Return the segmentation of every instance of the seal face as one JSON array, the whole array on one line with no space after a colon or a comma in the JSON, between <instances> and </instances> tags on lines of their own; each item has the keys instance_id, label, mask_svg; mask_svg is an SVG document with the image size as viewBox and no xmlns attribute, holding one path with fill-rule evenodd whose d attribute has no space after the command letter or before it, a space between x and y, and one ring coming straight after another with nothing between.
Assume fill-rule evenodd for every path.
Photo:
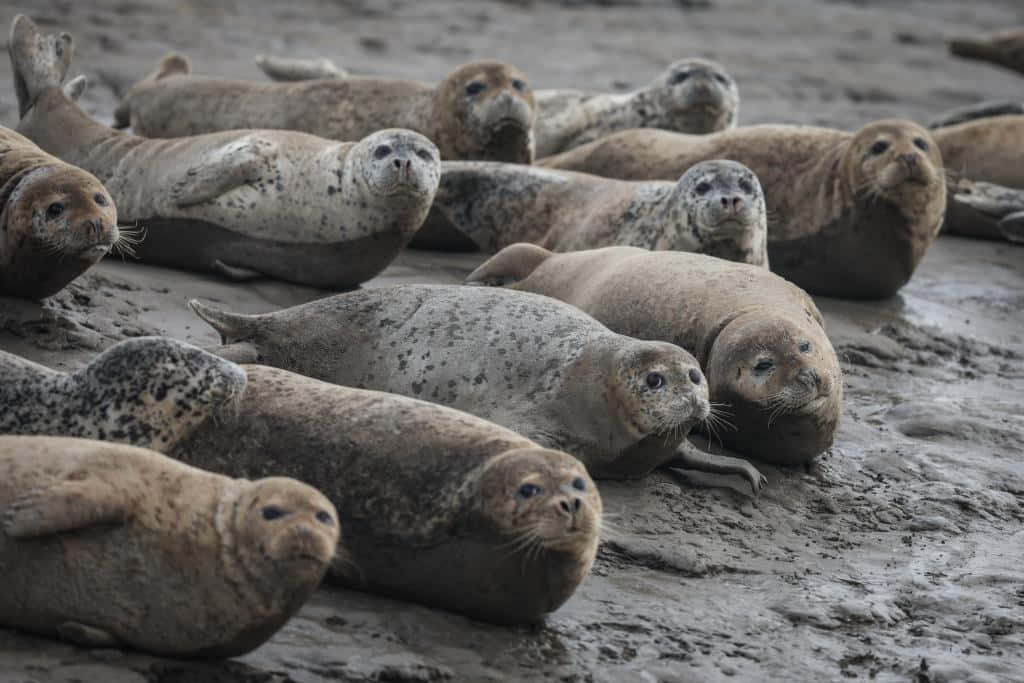
<instances>
[{"instance_id":1,"label":"seal face","mask_svg":"<svg viewBox=\"0 0 1024 683\"><path fill-rule=\"evenodd\" d=\"M263 643L291 617L316 589L335 554L339 536L337 513L329 501L314 488L291 479L233 480L189 467L152 451L119 444L69 438L0 436L0 563L4 568L5 591L0 592L0 623L94 647L128 646L158 655L182 657L230 657L246 653Z\"/></svg>"},{"instance_id":2,"label":"seal face","mask_svg":"<svg viewBox=\"0 0 1024 683\"><path fill-rule=\"evenodd\" d=\"M363 139L350 154L357 160L363 181L374 195L398 200L402 197L408 197L414 200L432 199L440 181L440 156L437 147L425 137L411 131L391 129L375 133Z\"/></svg>"},{"instance_id":3,"label":"seal face","mask_svg":"<svg viewBox=\"0 0 1024 683\"><path fill-rule=\"evenodd\" d=\"M0 129L0 225L0 293L34 299L43 298L54 294L108 253L120 239L114 202L100 181L89 173L52 157L21 136L7 129Z\"/></svg>"},{"instance_id":4,"label":"seal face","mask_svg":"<svg viewBox=\"0 0 1024 683\"><path fill-rule=\"evenodd\" d=\"M705 134L736 127L739 104L739 92L734 78L719 64L709 60L691 58L677 61L668 67L666 71L653 81L650 87L657 110L661 112L658 124L650 126L692 134Z\"/></svg>"},{"instance_id":5,"label":"seal face","mask_svg":"<svg viewBox=\"0 0 1024 683\"><path fill-rule=\"evenodd\" d=\"M0 404L6 406L0 417L0 434L71 436L125 443L166 452L203 421L231 412L246 387L245 373L239 366L188 344L160 337L140 337L121 342L98 356L84 369L68 375L54 372L0 351Z\"/></svg>"},{"instance_id":6,"label":"seal face","mask_svg":"<svg viewBox=\"0 0 1024 683\"><path fill-rule=\"evenodd\" d=\"M689 353L669 343L637 340L616 334L573 307L546 297L483 288L451 286L398 286L337 295L262 316L233 315L190 301L193 311L217 329L227 345L216 352L238 362L257 362L341 385L397 393L457 408L510 428L543 445L580 457L594 476L640 477L668 461L691 427L708 416L707 385L698 363ZM643 454L626 456L643 442ZM660 448L646 448L656 440Z\"/></svg>"},{"instance_id":7,"label":"seal face","mask_svg":"<svg viewBox=\"0 0 1024 683\"><path fill-rule=\"evenodd\" d=\"M445 159L468 159L530 164L534 158L534 144L533 129L536 113L534 96L525 75L513 66L500 62L478 62L461 66L438 87L438 104L434 113L440 122L434 126L434 137Z\"/></svg>"},{"instance_id":8,"label":"seal face","mask_svg":"<svg viewBox=\"0 0 1024 683\"><path fill-rule=\"evenodd\" d=\"M831 446L841 416L842 378L838 359L824 329L824 321L809 295L767 270L695 254L650 251L621 247L556 254L525 243L504 249L470 275L469 282L506 284L516 289L551 296L574 305L619 333L671 342L693 353L705 368L712 404L722 410L706 424L727 446L771 463L790 464L805 462Z\"/></svg>"},{"instance_id":9,"label":"seal face","mask_svg":"<svg viewBox=\"0 0 1024 683\"><path fill-rule=\"evenodd\" d=\"M218 424L203 425L174 451L174 456L194 465L234 476L257 477L273 471L317 485L336 504L346 543L333 562L331 577L354 588L401 597L499 623L536 622L568 599L589 571L597 549L602 509L599 492L580 461L564 453L542 448L514 432L461 411L399 395L335 385L262 365L245 365L250 383L237 415Z\"/></svg>"}]
</instances>

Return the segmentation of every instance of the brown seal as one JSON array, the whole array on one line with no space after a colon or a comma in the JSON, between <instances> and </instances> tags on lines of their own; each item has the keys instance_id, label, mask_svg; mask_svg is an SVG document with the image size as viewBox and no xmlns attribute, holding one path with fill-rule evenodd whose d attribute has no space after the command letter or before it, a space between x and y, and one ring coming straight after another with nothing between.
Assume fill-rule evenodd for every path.
<instances>
[{"instance_id":1,"label":"brown seal","mask_svg":"<svg viewBox=\"0 0 1024 683\"><path fill-rule=\"evenodd\" d=\"M528 163L533 162L535 102L526 77L512 65L494 61L473 62L461 66L435 86L410 81L364 77L332 78L292 83L266 83L191 76L187 60L179 55L167 55L153 74L129 89L114 115L117 128L131 125L137 134L153 137L177 137L245 128L288 129L336 140L357 140L384 128L406 128L423 134L439 147L443 159L473 159Z\"/></svg>"},{"instance_id":2,"label":"brown seal","mask_svg":"<svg viewBox=\"0 0 1024 683\"><path fill-rule=\"evenodd\" d=\"M0 623L94 647L127 646L166 656L231 657L250 651L269 639L304 603L320 583L336 550L340 530L333 505L317 490L292 479L276 478L250 482L197 470L149 450L118 444L72 438L0 436L0 563L5 588L0 593Z\"/></svg>"},{"instance_id":3,"label":"brown seal","mask_svg":"<svg viewBox=\"0 0 1024 683\"><path fill-rule=\"evenodd\" d=\"M247 364L249 386L236 417L202 427L175 451L175 456L198 467L236 476L256 478L272 474L291 476L319 487L335 503L345 535L345 553L333 564L330 576L352 587L408 599L498 623L535 622L567 601L586 576L597 551L602 511L599 492L580 461L559 451L544 449L509 430L457 410L392 394L338 386L273 368Z\"/></svg>"},{"instance_id":4,"label":"brown seal","mask_svg":"<svg viewBox=\"0 0 1024 683\"><path fill-rule=\"evenodd\" d=\"M778 125L752 126L701 136L653 130L628 130L538 162L547 167L588 172L609 177L637 180L678 178L688 167L705 160L725 157L749 167L762 183L768 211L768 253L772 270L814 294L860 298L876 298L894 295L909 279L941 227L946 206L946 192L941 153L926 129L906 120L882 120L867 125L854 133L806 126Z\"/></svg>"},{"instance_id":5,"label":"brown seal","mask_svg":"<svg viewBox=\"0 0 1024 683\"><path fill-rule=\"evenodd\" d=\"M376 275L389 264L418 230L429 210L441 171L437 148L421 134L406 130L380 130L357 142L337 142L291 131L243 130L171 140L151 140L116 132L88 117L61 87L73 54L70 35L45 36L23 15L13 20L9 45L18 90L21 119L17 129L48 152L100 176L116 201L122 219L136 222L146 228L146 239L133 250L144 262L218 273L240 280L266 276L323 288L350 288Z\"/></svg>"},{"instance_id":6,"label":"brown seal","mask_svg":"<svg viewBox=\"0 0 1024 683\"><path fill-rule=\"evenodd\" d=\"M830 448L840 421L843 394L842 377L837 356L824 330L824 320L810 297L804 291L764 269L695 254L676 252L652 252L626 246L555 255L534 245L522 244L505 249L470 274L468 282L509 284L512 288L552 296L577 306L615 331L641 338L668 341L692 352L704 367L714 405L722 404L733 429L721 432L723 444L761 460L779 464L799 464Z\"/></svg>"},{"instance_id":7,"label":"brown seal","mask_svg":"<svg viewBox=\"0 0 1024 683\"><path fill-rule=\"evenodd\" d=\"M617 180L579 173L492 162L443 162L441 182L430 215L411 245L418 248L458 248L457 238L466 236L480 249L490 254L517 242L532 242L556 252L617 245L702 253L767 267L767 224L765 200L756 176L747 168L732 161L716 160L695 164L677 182L657 181L635 182Z\"/></svg>"},{"instance_id":8,"label":"brown seal","mask_svg":"<svg viewBox=\"0 0 1024 683\"><path fill-rule=\"evenodd\" d=\"M988 62L1013 70L1024 75L1024 28L1019 27L972 36L954 36L947 41L951 54L961 57Z\"/></svg>"},{"instance_id":9,"label":"brown seal","mask_svg":"<svg viewBox=\"0 0 1024 683\"><path fill-rule=\"evenodd\" d=\"M97 262L117 244L120 236L114 202L100 181L90 173L51 156L23 136L0 126L0 294L36 299L52 296Z\"/></svg>"}]
</instances>

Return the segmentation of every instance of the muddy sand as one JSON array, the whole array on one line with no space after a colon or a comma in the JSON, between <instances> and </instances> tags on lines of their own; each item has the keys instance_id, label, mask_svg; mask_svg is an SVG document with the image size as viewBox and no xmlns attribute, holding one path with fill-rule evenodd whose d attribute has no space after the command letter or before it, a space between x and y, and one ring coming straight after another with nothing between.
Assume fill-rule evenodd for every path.
<instances>
[{"instance_id":1,"label":"muddy sand","mask_svg":"<svg viewBox=\"0 0 1024 683\"><path fill-rule=\"evenodd\" d=\"M738 478L688 474L683 480L660 474L636 483L602 483L601 490L615 529L603 542L593 573L576 595L541 627L512 629L481 624L444 612L345 590L323 589L270 643L238 660L208 663L177 662L113 650L88 651L0 629L0 681L99 682L551 681L1024 681L1024 248L942 236L901 294L881 303L817 298L844 367L847 398L836 446L807 469L785 470L759 465L771 483L756 502ZM76 41L75 71L91 77L85 107L109 123L118 93L172 48L186 52L199 72L261 78L251 58L261 52L330 57L352 71L437 80L461 61L489 57L512 61L530 74L534 86L624 89L642 84L673 59L696 54L718 59L737 76L742 98L741 122L801 122L852 128L877 117L902 116L924 121L942 110L992 97L1020 95L1024 79L1007 71L946 56L944 34L1024 24L1024 6L1019 1L943 2L695 0L613 2L416 2L198 2L37 0L4 5L3 26L20 10L49 30L70 30ZM42 306L0 298L0 347L64 370L79 367L102 348L131 335L164 334L206 345L218 339L184 307L188 297L201 297L239 311L267 311L319 297L324 292L268 281L236 285L211 277L108 260ZM457 282L482 258L408 252L369 286L406 282ZM8 126L17 121L13 87L0 87L0 115ZM8 61L0 59L0 82L11 83Z\"/></svg>"}]
</instances>

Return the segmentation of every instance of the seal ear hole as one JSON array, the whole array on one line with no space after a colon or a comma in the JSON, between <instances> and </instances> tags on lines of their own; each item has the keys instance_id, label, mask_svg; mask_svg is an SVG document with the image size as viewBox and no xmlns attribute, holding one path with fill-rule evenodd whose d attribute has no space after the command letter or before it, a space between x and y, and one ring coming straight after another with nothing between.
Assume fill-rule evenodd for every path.
<instances>
[{"instance_id":1,"label":"seal ear hole","mask_svg":"<svg viewBox=\"0 0 1024 683\"><path fill-rule=\"evenodd\" d=\"M468 84L465 89L466 94L470 96L476 95L482 92L486 89L486 85L479 81L473 81Z\"/></svg>"},{"instance_id":2,"label":"seal ear hole","mask_svg":"<svg viewBox=\"0 0 1024 683\"><path fill-rule=\"evenodd\" d=\"M585 481L582 477L578 477L573 480L572 485L573 488L579 491L586 491L586 485Z\"/></svg>"},{"instance_id":3,"label":"seal ear hole","mask_svg":"<svg viewBox=\"0 0 1024 683\"><path fill-rule=\"evenodd\" d=\"M98 206L104 207L108 205L108 202L105 196L99 193L94 195L94 201Z\"/></svg>"},{"instance_id":4,"label":"seal ear hole","mask_svg":"<svg viewBox=\"0 0 1024 683\"><path fill-rule=\"evenodd\" d=\"M704 195L708 193L711 189L711 184L705 181L701 181L696 187L695 190L699 195Z\"/></svg>"},{"instance_id":5,"label":"seal ear hole","mask_svg":"<svg viewBox=\"0 0 1024 683\"><path fill-rule=\"evenodd\" d=\"M928 143L922 137L918 137L913 140L913 144L918 148L923 151L928 151L929 147Z\"/></svg>"},{"instance_id":6,"label":"seal ear hole","mask_svg":"<svg viewBox=\"0 0 1024 683\"><path fill-rule=\"evenodd\" d=\"M883 140L879 140L872 145L870 149L870 153L874 155L879 155L885 152L890 147L890 143Z\"/></svg>"},{"instance_id":7,"label":"seal ear hole","mask_svg":"<svg viewBox=\"0 0 1024 683\"><path fill-rule=\"evenodd\" d=\"M774 364L772 360L763 358L758 360L757 364L754 367L754 374L761 375L766 373L770 371L774 368Z\"/></svg>"},{"instance_id":8,"label":"seal ear hole","mask_svg":"<svg viewBox=\"0 0 1024 683\"><path fill-rule=\"evenodd\" d=\"M326 525L330 526L334 524L334 520L330 513L325 510L321 510L317 512L315 516L318 521Z\"/></svg>"},{"instance_id":9,"label":"seal ear hole","mask_svg":"<svg viewBox=\"0 0 1024 683\"><path fill-rule=\"evenodd\" d=\"M689 72L678 72L672 76L670 84L674 85L682 83L690 76Z\"/></svg>"},{"instance_id":10,"label":"seal ear hole","mask_svg":"<svg viewBox=\"0 0 1024 683\"><path fill-rule=\"evenodd\" d=\"M63 204L59 202L54 202L47 207L46 214L48 218L53 219L57 218L64 212L65 208Z\"/></svg>"},{"instance_id":11,"label":"seal ear hole","mask_svg":"<svg viewBox=\"0 0 1024 683\"><path fill-rule=\"evenodd\" d=\"M540 486L532 483L525 483L520 486L517 492L518 496L523 499L529 499L539 494L542 490Z\"/></svg>"},{"instance_id":12,"label":"seal ear hole","mask_svg":"<svg viewBox=\"0 0 1024 683\"><path fill-rule=\"evenodd\" d=\"M263 507L261 513L264 520L271 521L285 516L285 511L277 506L270 505Z\"/></svg>"},{"instance_id":13,"label":"seal ear hole","mask_svg":"<svg viewBox=\"0 0 1024 683\"><path fill-rule=\"evenodd\" d=\"M799 343L799 350L803 353L809 353L811 348L811 344L806 341Z\"/></svg>"},{"instance_id":14,"label":"seal ear hole","mask_svg":"<svg viewBox=\"0 0 1024 683\"><path fill-rule=\"evenodd\" d=\"M379 160L384 158L391 154L392 150L388 145L379 145L374 151L374 157Z\"/></svg>"},{"instance_id":15,"label":"seal ear hole","mask_svg":"<svg viewBox=\"0 0 1024 683\"><path fill-rule=\"evenodd\" d=\"M524 81L520 79L512 79L512 87L518 91L525 91L526 85Z\"/></svg>"},{"instance_id":16,"label":"seal ear hole","mask_svg":"<svg viewBox=\"0 0 1024 683\"><path fill-rule=\"evenodd\" d=\"M645 381L648 388L652 390L657 390L664 386L666 381L664 375L658 372L652 372L647 374Z\"/></svg>"}]
</instances>

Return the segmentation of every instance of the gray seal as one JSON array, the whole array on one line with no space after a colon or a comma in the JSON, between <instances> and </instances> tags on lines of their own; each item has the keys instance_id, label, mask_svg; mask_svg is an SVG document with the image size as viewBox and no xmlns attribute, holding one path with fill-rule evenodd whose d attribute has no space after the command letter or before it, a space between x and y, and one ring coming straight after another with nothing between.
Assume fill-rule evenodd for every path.
<instances>
[{"instance_id":1,"label":"gray seal","mask_svg":"<svg viewBox=\"0 0 1024 683\"><path fill-rule=\"evenodd\" d=\"M266 641L300 608L320 583L336 550L340 532L334 507L322 494L304 483L279 477L250 482L197 470L150 450L93 440L36 436L0 436L0 563L5 587L0 593L0 624L60 638L90 647L131 647L158 655L180 657L230 657L244 654Z\"/></svg>"},{"instance_id":2,"label":"gray seal","mask_svg":"<svg viewBox=\"0 0 1024 683\"><path fill-rule=\"evenodd\" d=\"M166 452L200 424L230 414L246 388L245 372L236 364L183 342L159 337L141 337L120 342L95 358L84 369L68 374L57 372L0 350L0 404L5 408L0 414L0 434L70 436L119 442Z\"/></svg>"},{"instance_id":3,"label":"gray seal","mask_svg":"<svg viewBox=\"0 0 1024 683\"><path fill-rule=\"evenodd\" d=\"M509 430L455 409L393 394L338 386L270 367L246 365L250 383L236 417L199 428L171 454L195 466L233 476L257 478L277 473L314 484L335 503L345 536L344 551L334 561L329 577L347 586L428 604L494 623L533 623L562 605L585 579L597 552L602 512L601 495L580 461L564 453L544 448Z\"/></svg>"}]
</instances>

